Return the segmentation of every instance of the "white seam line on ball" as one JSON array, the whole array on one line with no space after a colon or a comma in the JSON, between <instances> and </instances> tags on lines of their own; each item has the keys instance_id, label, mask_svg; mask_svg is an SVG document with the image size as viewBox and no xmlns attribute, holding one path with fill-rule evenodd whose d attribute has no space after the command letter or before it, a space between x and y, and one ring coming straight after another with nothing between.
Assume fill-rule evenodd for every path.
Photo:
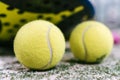
<instances>
[{"instance_id":1,"label":"white seam line on ball","mask_svg":"<svg viewBox=\"0 0 120 80\"><path fill-rule=\"evenodd\" d=\"M50 59L49 62L41 69L44 69L50 65L52 61L53 53L53 52L50 40L50 33L51 27L52 26L48 27L47 36L47 42L50 53Z\"/></svg>"},{"instance_id":2,"label":"white seam line on ball","mask_svg":"<svg viewBox=\"0 0 120 80\"><path fill-rule=\"evenodd\" d=\"M85 61L87 61L88 52L87 49L85 42L85 34L88 30L90 27L89 25L87 28L85 28L82 34L82 40L85 53L85 59L84 57Z\"/></svg>"}]
</instances>

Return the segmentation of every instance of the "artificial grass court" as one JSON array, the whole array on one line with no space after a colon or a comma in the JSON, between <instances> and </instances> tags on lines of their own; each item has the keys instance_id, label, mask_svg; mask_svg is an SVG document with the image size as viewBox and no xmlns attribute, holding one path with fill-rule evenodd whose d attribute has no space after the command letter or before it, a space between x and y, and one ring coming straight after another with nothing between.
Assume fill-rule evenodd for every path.
<instances>
[{"instance_id":1,"label":"artificial grass court","mask_svg":"<svg viewBox=\"0 0 120 80\"><path fill-rule=\"evenodd\" d=\"M0 80L120 80L120 45L114 45L111 55L103 62L99 64L82 64L74 60L72 55L70 51L68 49L66 52L61 62L54 68L49 70L43 71L33 71L29 70L19 63L14 56L15 55L8 55L8 54L11 51L6 51L2 48L0 48L0 53L6 52L7 54L7 55L1 55L0 58Z\"/></svg>"}]
</instances>

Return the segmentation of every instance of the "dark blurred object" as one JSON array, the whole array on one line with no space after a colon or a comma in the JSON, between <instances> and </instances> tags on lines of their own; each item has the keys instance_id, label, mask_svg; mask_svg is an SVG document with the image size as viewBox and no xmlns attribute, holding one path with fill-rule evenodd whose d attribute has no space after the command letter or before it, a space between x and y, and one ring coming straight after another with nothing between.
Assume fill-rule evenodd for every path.
<instances>
[{"instance_id":1,"label":"dark blurred object","mask_svg":"<svg viewBox=\"0 0 120 80\"><path fill-rule=\"evenodd\" d=\"M1 44L5 45L12 44L14 37L16 34L16 33L21 26L30 21L38 19L42 19L47 20L55 24L61 29L65 36L66 40L68 40L69 36L70 33L75 26L77 24L81 22L82 21L92 19L94 15L94 9L90 2L87 0L13 0L0 0L0 23L1 21L0 30L0 44L3 45Z\"/></svg>"},{"instance_id":2,"label":"dark blurred object","mask_svg":"<svg viewBox=\"0 0 120 80\"><path fill-rule=\"evenodd\" d=\"M5 55L14 55L14 52L12 46L0 46L0 55L4 56Z\"/></svg>"}]
</instances>

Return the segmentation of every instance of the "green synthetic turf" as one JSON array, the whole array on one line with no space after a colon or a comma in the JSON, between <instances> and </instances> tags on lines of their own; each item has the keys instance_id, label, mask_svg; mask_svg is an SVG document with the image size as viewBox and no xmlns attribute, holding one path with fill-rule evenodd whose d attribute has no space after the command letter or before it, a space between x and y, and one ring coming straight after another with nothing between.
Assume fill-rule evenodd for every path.
<instances>
[{"instance_id":1,"label":"green synthetic turf","mask_svg":"<svg viewBox=\"0 0 120 80\"><path fill-rule=\"evenodd\" d=\"M99 64L81 64L73 59L73 57L69 51L66 51L66 54L64 56L62 61L54 68L49 70L43 71L33 71L29 70L19 63L14 56L9 56L3 55L5 56L0 56L0 80L120 80L120 45L116 46L115 45L110 56L103 62Z\"/></svg>"}]
</instances>

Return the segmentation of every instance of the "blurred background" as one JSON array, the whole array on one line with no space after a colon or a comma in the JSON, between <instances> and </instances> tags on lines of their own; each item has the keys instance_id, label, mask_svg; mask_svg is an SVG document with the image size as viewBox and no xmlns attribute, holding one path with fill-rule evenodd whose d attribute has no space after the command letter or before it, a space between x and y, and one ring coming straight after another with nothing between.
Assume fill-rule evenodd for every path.
<instances>
[{"instance_id":1,"label":"blurred background","mask_svg":"<svg viewBox=\"0 0 120 80\"><path fill-rule=\"evenodd\" d=\"M99 21L105 24L111 29L113 29L120 28L120 8L119 10L120 6L120 1L118 0L90 0L93 5L95 9L96 14L95 15L95 20Z\"/></svg>"}]
</instances>

